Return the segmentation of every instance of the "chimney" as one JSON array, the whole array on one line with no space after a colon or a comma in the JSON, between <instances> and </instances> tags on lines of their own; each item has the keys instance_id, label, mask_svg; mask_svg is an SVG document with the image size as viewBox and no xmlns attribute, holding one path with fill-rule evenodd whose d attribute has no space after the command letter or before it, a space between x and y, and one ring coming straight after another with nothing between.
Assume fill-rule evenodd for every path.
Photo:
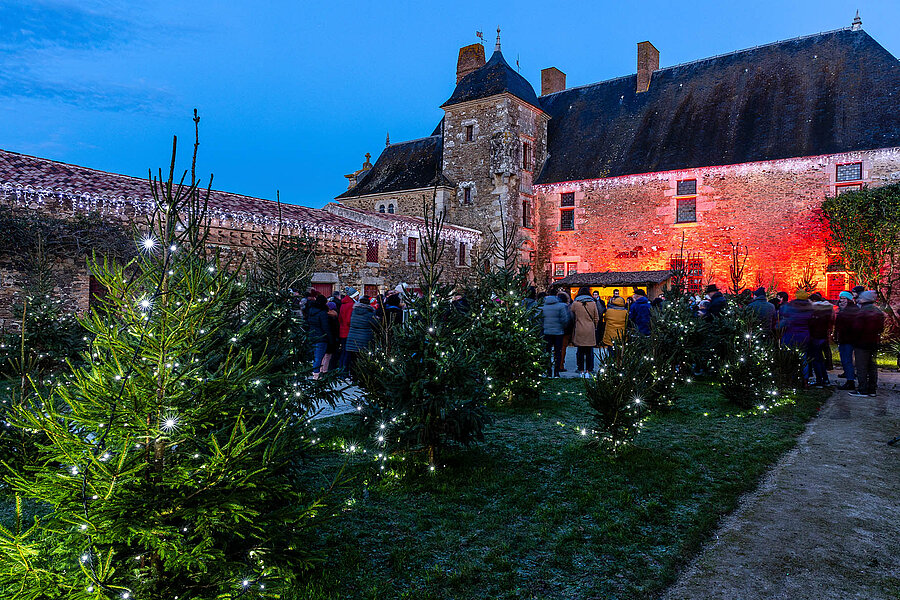
<instances>
[{"instance_id":1,"label":"chimney","mask_svg":"<svg viewBox=\"0 0 900 600\"><path fill-rule=\"evenodd\" d=\"M541 71L541 96L565 90L566 88L566 74L554 67L546 68Z\"/></svg>"},{"instance_id":2,"label":"chimney","mask_svg":"<svg viewBox=\"0 0 900 600\"><path fill-rule=\"evenodd\" d=\"M651 79L652 73L659 69L659 52L648 40L637 44L637 79L636 92L640 93L648 91Z\"/></svg>"},{"instance_id":3,"label":"chimney","mask_svg":"<svg viewBox=\"0 0 900 600\"><path fill-rule=\"evenodd\" d=\"M463 77L476 70L485 64L485 56L484 45L477 43L460 48L458 58L456 82L458 83Z\"/></svg>"}]
</instances>

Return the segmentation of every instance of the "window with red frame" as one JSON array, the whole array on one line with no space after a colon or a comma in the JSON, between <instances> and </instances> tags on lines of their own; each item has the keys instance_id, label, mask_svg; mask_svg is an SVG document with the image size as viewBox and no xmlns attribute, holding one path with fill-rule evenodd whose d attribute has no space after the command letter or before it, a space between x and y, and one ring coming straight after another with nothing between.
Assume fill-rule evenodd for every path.
<instances>
[{"instance_id":1,"label":"window with red frame","mask_svg":"<svg viewBox=\"0 0 900 600\"><path fill-rule=\"evenodd\" d=\"M841 194L850 191L856 191L862 189L862 162L855 162L836 165L836 194Z\"/></svg>"},{"instance_id":2,"label":"window with red frame","mask_svg":"<svg viewBox=\"0 0 900 600\"><path fill-rule=\"evenodd\" d=\"M379 242L376 240L370 240L367 242L366 255L366 262L371 263L377 263L379 259Z\"/></svg>"},{"instance_id":3,"label":"window with red frame","mask_svg":"<svg viewBox=\"0 0 900 600\"><path fill-rule=\"evenodd\" d=\"M670 269L683 275L684 279L683 284L686 292L693 294L699 294L703 287L703 264L702 259L695 257L693 258L672 258L670 261Z\"/></svg>"}]
</instances>

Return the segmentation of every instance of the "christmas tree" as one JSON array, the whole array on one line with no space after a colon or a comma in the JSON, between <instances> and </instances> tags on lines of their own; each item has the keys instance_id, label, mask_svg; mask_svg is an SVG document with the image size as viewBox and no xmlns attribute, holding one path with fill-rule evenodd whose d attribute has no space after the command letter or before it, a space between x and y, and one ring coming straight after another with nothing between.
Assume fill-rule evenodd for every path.
<instances>
[{"instance_id":1,"label":"christmas tree","mask_svg":"<svg viewBox=\"0 0 900 600\"><path fill-rule=\"evenodd\" d=\"M475 285L465 291L471 307L471 337L472 350L479 359L494 403L510 406L532 403L540 396L544 356L541 320L537 310L525 302L528 268L519 265L520 242L514 229L507 228L500 202L501 230L499 236L491 230L492 238L488 251L477 262Z\"/></svg>"},{"instance_id":2,"label":"christmas tree","mask_svg":"<svg viewBox=\"0 0 900 600\"><path fill-rule=\"evenodd\" d=\"M278 597L313 558L302 536L322 507L306 490L299 463L303 440L302 418L289 421L280 417L291 410L281 395L270 393L269 378L273 358L244 347L243 336L252 332L254 317L246 314L244 327L234 329L235 316L247 298L247 286L240 283L240 264L227 264L206 247L205 202L196 183L186 186L174 180L175 149L167 178L150 178L156 208L139 243L140 255L125 266L108 260L92 264L92 273L107 290L101 306L82 321L92 341L82 366L73 369L66 384L36 395L12 414L13 425L43 434L47 440L34 464L5 476L20 499L35 501L48 510L29 527L20 518L13 529L0 529L0 596L12 598L201 598ZM221 340L221 331L230 329L230 338Z\"/></svg>"},{"instance_id":3,"label":"christmas tree","mask_svg":"<svg viewBox=\"0 0 900 600\"><path fill-rule=\"evenodd\" d=\"M627 447L641 429L643 420L649 408L645 393L651 390L656 377L652 357L648 355L649 340L643 336L634 334L625 336L613 344L606 362L598 371L595 377L584 380L585 397L594 413L594 419L601 433L600 439L605 447L616 453Z\"/></svg>"},{"instance_id":4,"label":"christmas tree","mask_svg":"<svg viewBox=\"0 0 900 600\"><path fill-rule=\"evenodd\" d=\"M390 345L383 345L361 355L358 365L358 375L365 405L365 418L373 427L373 438L388 451L402 449L424 449L430 468L435 468L438 449L452 443L466 445L483 439L483 432L490 419L484 407L490 392L478 360L471 348L469 317L453 305L453 285L441 280L445 244L442 238L443 214L434 211L434 203L424 202L425 227L420 231L421 244L420 285L422 296L409 302L406 321L394 330Z\"/></svg>"}]
</instances>

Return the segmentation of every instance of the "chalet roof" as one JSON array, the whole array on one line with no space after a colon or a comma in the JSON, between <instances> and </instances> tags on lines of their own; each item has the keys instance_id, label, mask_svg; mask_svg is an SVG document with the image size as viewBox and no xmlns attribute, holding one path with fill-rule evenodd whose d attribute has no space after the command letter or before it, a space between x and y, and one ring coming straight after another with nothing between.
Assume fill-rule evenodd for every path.
<instances>
[{"instance_id":1,"label":"chalet roof","mask_svg":"<svg viewBox=\"0 0 900 600\"><path fill-rule=\"evenodd\" d=\"M507 92L535 107L541 108L533 88L529 82L507 64L500 50L496 50L487 63L462 78L458 83L452 95L441 107L444 107L468 101L480 99Z\"/></svg>"},{"instance_id":2,"label":"chalet roof","mask_svg":"<svg viewBox=\"0 0 900 600\"><path fill-rule=\"evenodd\" d=\"M815 155L900 146L900 62L865 32L848 28L770 44L654 71L648 92L636 93L636 74L542 96L539 105L552 117L548 124L548 159L535 183L540 184Z\"/></svg>"},{"instance_id":3,"label":"chalet roof","mask_svg":"<svg viewBox=\"0 0 900 600\"><path fill-rule=\"evenodd\" d=\"M442 135L433 135L425 138L392 144L386 147L373 166L357 185L338 196L339 199L398 191L424 188L441 185L454 186L442 173Z\"/></svg>"},{"instance_id":4,"label":"chalet roof","mask_svg":"<svg viewBox=\"0 0 900 600\"><path fill-rule=\"evenodd\" d=\"M672 270L652 270L650 271L636 271L616 272L610 271L591 273L583 273L573 274L554 282L553 286L577 287L582 286L601 287L622 286L635 287L633 286L658 284L664 282L672 276Z\"/></svg>"},{"instance_id":5,"label":"chalet roof","mask_svg":"<svg viewBox=\"0 0 900 600\"><path fill-rule=\"evenodd\" d=\"M96 201L105 199L118 205L131 204L139 208L145 207L153 200L148 179L117 174L8 151L0 150L0 191L62 196ZM213 218L266 226L276 225L279 220L279 205L275 201L246 196L217 190L210 192L208 211ZM365 237L378 233L374 229L323 210L281 203L281 220L286 226L307 230L312 234L316 232Z\"/></svg>"}]
</instances>

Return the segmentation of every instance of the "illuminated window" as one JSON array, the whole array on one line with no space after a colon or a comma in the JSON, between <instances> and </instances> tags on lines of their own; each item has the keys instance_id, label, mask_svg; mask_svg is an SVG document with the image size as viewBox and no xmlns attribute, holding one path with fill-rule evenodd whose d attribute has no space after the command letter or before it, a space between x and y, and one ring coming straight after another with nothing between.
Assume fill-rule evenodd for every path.
<instances>
[{"instance_id":1,"label":"illuminated window","mask_svg":"<svg viewBox=\"0 0 900 600\"><path fill-rule=\"evenodd\" d=\"M559 262L553 264L553 278L557 280L565 277L565 263Z\"/></svg>"},{"instance_id":2,"label":"illuminated window","mask_svg":"<svg viewBox=\"0 0 900 600\"><path fill-rule=\"evenodd\" d=\"M474 139L474 125L466 125L465 128L465 140L469 142L473 141Z\"/></svg>"},{"instance_id":3,"label":"illuminated window","mask_svg":"<svg viewBox=\"0 0 900 600\"><path fill-rule=\"evenodd\" d=\"M411 237L408 238L407 257L407 262L412 263L416 262L417 258L417 238Z\"/></svg>"},{"instance_id":4,"label":"illuminated window","mask_svg":"<svg viewBox=\"0 0 900 600\"><path fill-rule=\"evenodd\" d=\"M697 184L696 179L690 179L686 180L680 180L677 182L676 197L676 223L683 223L696 222L696 204Z\"/></svg>"},{"instance_id":5,"label":"illuminated window","mask_svg":"<svg viewBox=\"0 0 900 600\"><path fill-rule=\"evenodd\" d=\"M857 191L862 189L862 162L840 164L836 165L836 194L838 195L850 191Z\"/></svg>"},{"instance_id":6,"label":"illuminated window","mask_svg":"<svg viewBox=\"0 0 900 600\"><path fill-rule=\"evenodd\" d=\"M566 274L568 275L577 274L577 262L567 262L566 265Z\"/></svg>"},{"instance_id":7,"label":"illuminated window","mask_svg":"<svg viewBox=\"0 0 900 600\"><path fill-rule=\"evenodd\" d=\"M367 242L366 257L366 261L369 263L378 263L379 248L379 244L377 240L371 240Z\"/></svg>"}]
</instances>

